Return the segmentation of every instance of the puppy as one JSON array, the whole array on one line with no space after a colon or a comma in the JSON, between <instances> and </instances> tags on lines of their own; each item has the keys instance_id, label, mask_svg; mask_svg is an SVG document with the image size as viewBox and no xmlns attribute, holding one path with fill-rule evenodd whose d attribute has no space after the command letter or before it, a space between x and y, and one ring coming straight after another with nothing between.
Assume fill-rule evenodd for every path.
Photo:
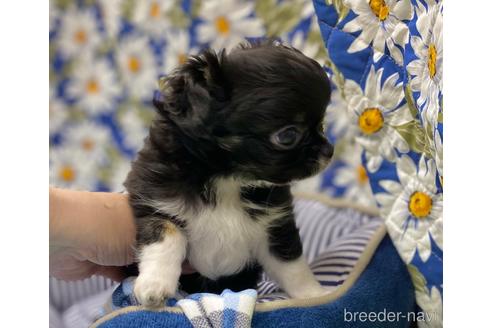
<instances>
[{"instance_id":1,"label":"puppy","mask_svg":"<svg viewBox=\"0 0 492 328\"><path fill-rule=\"evenodd\" d=\"M320 65L295 49L270 41L240 46L228 54L223 51L217 54L209 50L189 59L164 81L162 88L162 98L154 101L157 112L144 146L133 163L125 184L136 220L139 274L134 287L135 296L144 306L153 307L162 305L165 298L173 296L179 284L187 292L208 292L219 293L226 288L236 291L255 287L263 269L293 298L305 298L322 295L325 291L315 279L302 255L302 245L295 223L289 183L315 174L326 166L334 150L324 136L323 125L325 110L330 98L329 80ZM182 263L186 258L198 273L180 276Z\"/></svg>"}]
</instances>

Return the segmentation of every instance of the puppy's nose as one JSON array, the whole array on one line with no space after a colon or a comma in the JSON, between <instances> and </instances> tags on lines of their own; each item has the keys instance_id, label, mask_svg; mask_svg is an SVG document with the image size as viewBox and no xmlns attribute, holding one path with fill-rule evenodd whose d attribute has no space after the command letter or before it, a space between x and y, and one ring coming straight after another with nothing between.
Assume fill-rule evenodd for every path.
<instances>
[{"instance_id":1,"label":"puppy's nose","mask_svg":"<svg viewBox=\"0 0 492 328\"><path fill-rule=\"evenodd\" d=\"M320 152L321 156L322 156L329 159L333 156L334 148L330 143L326 143L321 147Z\"/></svg>"}]
</instances>

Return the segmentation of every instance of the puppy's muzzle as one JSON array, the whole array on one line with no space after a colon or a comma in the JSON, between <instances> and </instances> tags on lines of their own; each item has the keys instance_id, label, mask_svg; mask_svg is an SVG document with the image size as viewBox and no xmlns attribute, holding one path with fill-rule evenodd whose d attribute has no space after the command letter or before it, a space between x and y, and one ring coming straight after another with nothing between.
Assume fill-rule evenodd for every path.
<instances>
[{"instance_id":1,"label":"puppy's muzzle","mask_svg":"<svg viewBox=\"0 0 492 328\"><path fill-rule=\"evenodd\" d=\"M320 171L324 169L330 162L331 158L333 157L334 149L333 145L332 145L328 142L326 142L320 147L318 160L319 166L318 170Z\"/></svg>"},{"instance_id":2,"label":"puppy's muzzle","mask_svg":"<svg viewBox=\"0 0 492 328\"><path fill-rule=\"evenodd\" d=\"M329 160L332 158L334 151L334 147L328 142L322 146L320 150L320 157Z\"/></svg>"}]
</instances>

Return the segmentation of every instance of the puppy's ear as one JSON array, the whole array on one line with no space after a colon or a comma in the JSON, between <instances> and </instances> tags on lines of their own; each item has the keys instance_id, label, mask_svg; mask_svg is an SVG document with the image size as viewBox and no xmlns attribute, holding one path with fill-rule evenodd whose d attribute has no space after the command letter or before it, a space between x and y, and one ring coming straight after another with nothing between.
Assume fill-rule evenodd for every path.
<instances>
[{"instance_id":1,"label":"puppy's ear","mask_svg":"<svg viewBox=\"0 0 492 328\"><path fill-rule=\"evenodd\" d=\"M226 58L224 49L217 54L212 50L206 50L197 56L191 57L185 65L184 70L187 74L189 78L187 81L189 86L200 86L208 91L208 92L212 98L218 101L225 101L228 99L229 93L228 87L222 69L222 65Z\"/></svg>"},{"instance_id":2,"label":"puppy's ear","mask_svg":"<svg viewBox=\"0 0 492 328\"><path fill-rule=\"evenodd\" d=\"M226 81L221 67L226 55L222 50L218 55L212 50L205 50L199 55L190 57L187 62L174 71L171 75L161 80L160 85L161 95L161 101L154 99L154 104L160 112L169 112L179 115L185 115L190 111L204 115L211 107L217 109L229 99L230 91L229 87Z\"/></svg>"}]
</instances>

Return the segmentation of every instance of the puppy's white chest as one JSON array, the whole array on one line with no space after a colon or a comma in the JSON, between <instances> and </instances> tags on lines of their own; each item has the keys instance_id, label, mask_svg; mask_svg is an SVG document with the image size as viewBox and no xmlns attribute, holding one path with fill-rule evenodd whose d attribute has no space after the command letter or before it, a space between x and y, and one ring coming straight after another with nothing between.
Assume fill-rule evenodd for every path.
<instances>
[{"instance_id":1,"label":"puppy's white chest","mask_svg":"<svg viewBox=\"0 0 492 328\"><path fill-rule=\"evenodd\" d=\"M214 279L239 272L250 261L256 257L258 247L266 240L264 229L256 222L246 214L242 207L239 195L239 189L225 183L218 186L216 205L205 207L198 216L187 218L186 227L188 238L188 258L193 267L203 275L209 278Z\"/></svg>"}]
</instances>

